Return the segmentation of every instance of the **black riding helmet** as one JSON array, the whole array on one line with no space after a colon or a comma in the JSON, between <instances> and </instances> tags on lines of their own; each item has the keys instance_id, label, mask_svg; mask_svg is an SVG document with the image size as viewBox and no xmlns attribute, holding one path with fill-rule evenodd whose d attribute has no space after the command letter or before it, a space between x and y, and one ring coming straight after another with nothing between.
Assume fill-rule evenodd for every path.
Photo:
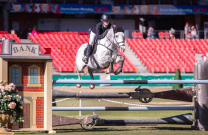
<instances>
[{"instance_id":1,"label":"black riding helmet","mask_svg":"<svg viewBox=\"0 0 208 135\"><path fill-rule=\"evenodd\" d=\"M102 21L111 21L111 16L108 14L106 13L102 15L101 20Z\"/></svg>"}]
</instances>

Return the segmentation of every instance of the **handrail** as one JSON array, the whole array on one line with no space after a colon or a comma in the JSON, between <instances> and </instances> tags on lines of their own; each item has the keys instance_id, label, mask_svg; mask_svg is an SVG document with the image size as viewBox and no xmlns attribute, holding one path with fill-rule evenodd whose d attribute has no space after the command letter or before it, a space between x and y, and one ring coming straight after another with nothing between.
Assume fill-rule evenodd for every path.
<instances>
[{"instance_id":1,"label":"handrail","mask_svg":"<svg viewBox=\"0 0 208 135\"><path fill-rule=\"evenodd\" d=\"M197 31L198 38L202 39L206 39L207 37L208 31L206 30L197 30L196 33ZM185 35L185 34L184 30L175 30L175 37L181 39L187 38ZM154 30L154 31L153 35L157 38L160 38L158 34L160 33L158 32L168 32L171 30ZM139 30L129 30L130 38L134 38L132 35L133 32L137 32L137 33L141 31ZM141 33L143 33L143 37L146 38L147 36L148 30L144 30L146 31ZM191 36L187 39L192 39L192 36Z\"/></svg>"}]
</instances>

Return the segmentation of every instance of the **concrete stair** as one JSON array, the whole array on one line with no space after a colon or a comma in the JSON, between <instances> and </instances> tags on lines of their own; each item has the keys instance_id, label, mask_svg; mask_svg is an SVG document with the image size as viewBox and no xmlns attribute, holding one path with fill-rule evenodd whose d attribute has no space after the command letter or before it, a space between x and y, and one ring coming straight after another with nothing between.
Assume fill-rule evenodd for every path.
<instances>
[{"instance_id":1,"label":"concrete stair","mask_svg":"<svg viewBox=\"0 0 208 135\"><path fill-rule=\"evenodd\" d=\"M124 52L127 57L131 60L132 64L134 64L137 69L137 72L140 73L150 73L146 67L142 62L136 55L134 51L130 48L130 47L126 42L126 48L125 52Z\"/></svg>"}]
</instances>

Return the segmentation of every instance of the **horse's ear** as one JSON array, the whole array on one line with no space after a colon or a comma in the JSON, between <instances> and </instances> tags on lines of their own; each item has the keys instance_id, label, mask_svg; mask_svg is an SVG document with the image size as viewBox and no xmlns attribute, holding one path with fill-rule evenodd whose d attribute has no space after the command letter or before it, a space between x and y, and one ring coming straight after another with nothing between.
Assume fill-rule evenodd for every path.
<instances>
[{"instance_id":1,"label":"horse's ear","mask_svg":"<svg viewBox=\"0 0 208 135\"><path fill-rule=\"evenodd\" d=\"M116 29L117 32L124 32L123 28L121 26L117 26Z\"/></svg>"}]
</instances>

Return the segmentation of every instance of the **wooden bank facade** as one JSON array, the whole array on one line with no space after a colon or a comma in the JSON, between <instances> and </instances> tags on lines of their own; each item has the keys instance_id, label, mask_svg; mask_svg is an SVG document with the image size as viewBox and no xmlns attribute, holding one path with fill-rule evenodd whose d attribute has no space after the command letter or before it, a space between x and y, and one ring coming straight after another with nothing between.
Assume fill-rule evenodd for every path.
<instances>
[{"instance_id":1,"label":"wooden bank facade","mask_svg":"<svg viewBox=\"0 0 208 135\"><path fill-rule=\"evenodd\" d=\"M6 80L10 83L14 83L18 90L20 95L22 95L24 102L23 112L24 122L20 123L13 122L13 124L9 124L9 126L12 130L35 131L48 131L49 133L53 133L52 126L52 59L49 54L44 55L39 53L39 44L28 43L10 43L7 51L1 50L5 53L0 54L0 80Z\"/></svg>"}]
</instances>

